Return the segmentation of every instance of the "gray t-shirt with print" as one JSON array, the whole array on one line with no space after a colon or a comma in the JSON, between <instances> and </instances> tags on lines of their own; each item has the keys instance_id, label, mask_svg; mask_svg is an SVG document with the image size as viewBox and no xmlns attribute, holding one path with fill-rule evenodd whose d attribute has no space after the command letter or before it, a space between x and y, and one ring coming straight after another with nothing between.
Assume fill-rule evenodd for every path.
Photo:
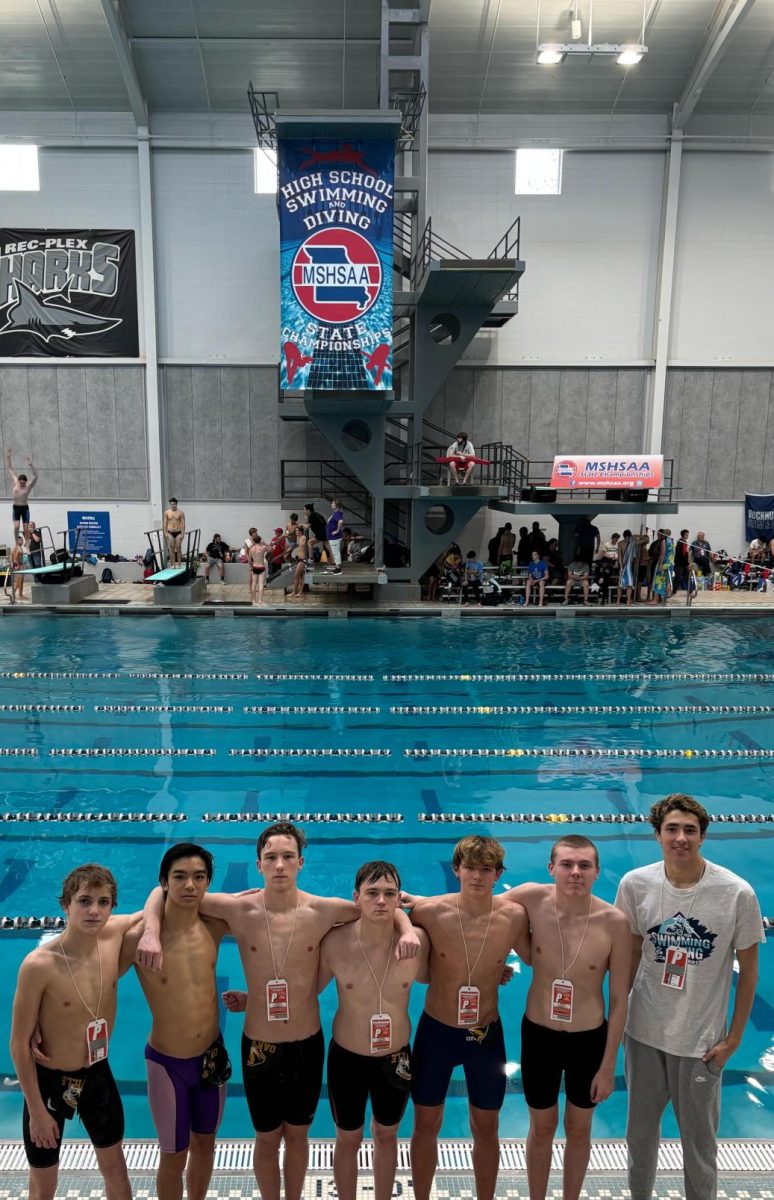
<instances>
[{"instance_id":1,"label":"gray t-shirt with print","mask_svg":"<svg viewBox=\"0 0 774 1200\"><path fill-rule=\"evenodd\" d=\"M621 880L615 903L628 916L632 932L643 938L641 962L630 994L626 1033L635 1040L677 1056L698 1058L725 1036L735 949L743 950L765 940L760 908L751 885L725 868L707 861L705 873L697 888L675 889L666 878L663 861L627 873ZM666 953L669 945L688 949L684 988L678 989L663 985Z\"/></svg>"}]
</instances>

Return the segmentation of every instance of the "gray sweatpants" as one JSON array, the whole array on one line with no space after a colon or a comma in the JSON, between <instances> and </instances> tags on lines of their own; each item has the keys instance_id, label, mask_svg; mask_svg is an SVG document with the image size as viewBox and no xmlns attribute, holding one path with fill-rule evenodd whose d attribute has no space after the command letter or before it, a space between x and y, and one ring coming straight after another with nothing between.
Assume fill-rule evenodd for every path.
<instances>
[{"instance_id":1,"label":"gray sweatpants","mask_svg":"<svg viewBox=\"0 0 774 1200\"><path fill-rule=\"evenodd\" d=\"M625 1041L625 1073L628 1091L628 1113L627 1130L629 1186L632 1200L651 1200L655 1180L662 1116L667 1104L672 1102L682 1142L685 1200L717 1200L717 1133L720 1112L721 1072L716 1066L697 1059L668 1054L626 1036Z\"/></svg>"}]
</instances>

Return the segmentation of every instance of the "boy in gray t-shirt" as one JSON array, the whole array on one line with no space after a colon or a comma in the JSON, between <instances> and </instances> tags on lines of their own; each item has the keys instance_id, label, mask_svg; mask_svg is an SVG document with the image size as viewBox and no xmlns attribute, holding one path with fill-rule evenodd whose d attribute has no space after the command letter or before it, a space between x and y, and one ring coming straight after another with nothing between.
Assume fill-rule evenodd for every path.
<instances>
[{"instance_id":1,"label":"boy in gray t-shirt","mask_svg":"<svg viewBox=\"0 0 774 1200\"><path fill-rule=\"evenodd\" d=\"M626 1078L629 1095L627 1138L629 1153L629 1184L632 1200L650 1200L653 1192L663 1110L671 1101L681 1132L686 1200L714 1200L717 1192L717 1130L719 1121L721 1074L726 1061L738 1047L752 1007L757 979L758 943L765 940L759 904L749 883L724 868L707 861L699 854L710 819L705 809L691 797L674 793L653 806L649 816L662 850L664 861L626 873L620 884L615 904L628 916L633 936L632 986L625 1035ZM735 952L740 967L731 1025L726 1027Z\"/></svg>"}]
</instances>

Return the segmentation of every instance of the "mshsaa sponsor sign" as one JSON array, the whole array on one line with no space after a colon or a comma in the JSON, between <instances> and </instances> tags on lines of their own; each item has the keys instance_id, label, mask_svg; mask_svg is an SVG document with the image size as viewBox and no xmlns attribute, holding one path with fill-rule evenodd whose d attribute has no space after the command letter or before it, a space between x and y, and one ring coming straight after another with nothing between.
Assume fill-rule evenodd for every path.
<instances>
[{"instance_id":1,"label":"mshsaa sponsor sign","mask_svg":"<svg viewBox=\"0 0 774 1200\"><path fill-rule=\"evenodd\" d=\"M392 244L394 185L394 144L387 140L303 143L292 139L279 139L278 150L281 251L281 388L296 390L388 390L392 388Z\"/></svg>"},{"instance_id":2,"label":"mshsaa sponsor sign","mask_svg":"<svg viewBox=\"0 0 774 1200\"><path fill-rule=\"evenodd\" d=\"M559 489L583 489L626 488L634 490L645 489L655 489L661 486L663 471L663 455L629 455L617 457L596 455L582 456L555 456L549 487Z\"/></svg>"}]
</instances>

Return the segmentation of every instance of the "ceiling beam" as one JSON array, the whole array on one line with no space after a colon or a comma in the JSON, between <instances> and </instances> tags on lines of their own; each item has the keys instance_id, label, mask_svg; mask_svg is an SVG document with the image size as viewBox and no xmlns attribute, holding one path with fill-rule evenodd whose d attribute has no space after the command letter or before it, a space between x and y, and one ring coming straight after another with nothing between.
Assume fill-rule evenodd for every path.
<instances>
[{"instance_id":1,"label":"ceiling beam","mask_svg":"<svg viewBox=\"0 0 774 1200\"><path fill-rule=\"evenodd\" d=\"M149 122L147 106L136 71L132 55L131 46L118 11L114 6L113 0L101 0L101 6L114 48L134 119L138 127L148 127Z\"/></svg>"},{"instance_id":2,"label":"ceiling beam","mask_svg":"<svg viewBox=\"0 0 774 1200\"><path fill-rule=\"evenodd\" d=\"M711 21L706 31L690 71L686 85L674 109L672 124L674 130L684 131L686 126L696 107L707 84L729 46L742 21L753 7L755 0L719 0Z\"/></svg>"}]
</instances>

